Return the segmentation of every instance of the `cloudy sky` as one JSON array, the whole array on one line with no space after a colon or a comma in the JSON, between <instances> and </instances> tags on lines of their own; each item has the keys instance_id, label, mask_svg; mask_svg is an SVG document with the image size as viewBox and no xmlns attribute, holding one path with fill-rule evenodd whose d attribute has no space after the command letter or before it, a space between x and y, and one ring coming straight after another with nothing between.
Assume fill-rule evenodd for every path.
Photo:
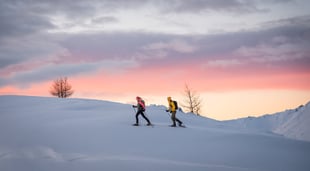
<instances>
[{"instance_id":1,"label":"cloudy sky","mask_svg":"<svg viewBox=\"0 0 310 171\"><path fill-rule=\"evenodd\" d=\"M235 118L251 115L256 116L296 107L310 100L310 1L306 0L143 0L6 0L0 0L0 94L8 94L48 96L53 80L64 76L68 77L75 91L74 98L91 98L133 103L137 95L145 98L148 104L166 104L166 97L171 96L182 103L182 94L185 82L203 98L203 115L220 120Z\"/></svg>"}]
</instances>

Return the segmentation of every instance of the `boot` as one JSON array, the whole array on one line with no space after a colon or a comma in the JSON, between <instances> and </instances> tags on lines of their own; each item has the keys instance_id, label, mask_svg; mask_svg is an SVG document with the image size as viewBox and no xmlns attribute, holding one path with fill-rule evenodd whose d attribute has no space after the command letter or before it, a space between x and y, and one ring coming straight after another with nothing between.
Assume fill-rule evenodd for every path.
<instances>
[{"instance_id":1,"label":"boot","mask_svg":"<svg viewBox=\"0 0 310 171\"><path fill-rule=\"evenodd\" d=\"M178 124L181 128L183 125L183 123L181 122Z\"/></svg>"}]
</instances>

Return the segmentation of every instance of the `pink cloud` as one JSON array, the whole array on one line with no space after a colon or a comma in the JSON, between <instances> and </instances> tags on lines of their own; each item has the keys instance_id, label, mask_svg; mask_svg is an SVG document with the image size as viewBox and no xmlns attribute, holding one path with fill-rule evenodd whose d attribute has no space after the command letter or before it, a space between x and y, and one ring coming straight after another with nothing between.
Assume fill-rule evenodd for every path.
<instances>
[{"instance_id":1,"label":"pink cloud","mask_svg":"<svg viewBox=\"0 0 310 171\"><path fill-rule=\"evenodd\" d=\"M206 66L205 63L210 64L206 61L197 63L193 62L189 63L172 64L159 66L145 65L125 69L119 72L104 70L82 75L69 77L76 92L85 92L112 93L116 94L126 92L146 93L155 94L166 94L169 92L182 92L185 82L199 91L231 91L249 89L297 89L310 90L310 73L306 70L296 70L284 67L270 67L262 65L251 65L247 66L242 64L236 63L236 61L221 61L216 65ZM24 94L28 91L28 94L43 94L48 95L48 90L52 80L47 82L32 84L28 90L22 89L4 87L0 89L1 94L5 94L5 92L19 92Z\"/></svg>"}]
</instances>

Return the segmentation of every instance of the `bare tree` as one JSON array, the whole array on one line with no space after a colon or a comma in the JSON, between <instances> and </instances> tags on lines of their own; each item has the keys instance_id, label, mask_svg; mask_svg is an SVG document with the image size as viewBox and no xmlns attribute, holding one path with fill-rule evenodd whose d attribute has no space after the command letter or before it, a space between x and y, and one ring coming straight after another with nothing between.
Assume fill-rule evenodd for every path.
<instances>
[{"instance_id":1,"label":"bare tree","mask_svg":"<svg viewBox=\"0 0 310 171\"><path fill-rule=\"evenodd\" d=\"M61 78L54 80L54 84L53 84L51 89L50 91L51 95L56 96L60 98L66 98L72 95L75 92L72 90L72 86L68 83L68 81L67 77L62 78L61 76Z\"/></svg>"},{"instance_id":2,"label":"bare tree","mask_svg":"<svg viewBox=\"0 0 310 171\"><path fill-rule=\"evenodd\" d=\"M185 101L184 99L184 104L182 104L182 107L184 107L186 111L191 112L195 114L200 115L201 108L202 102L202 100L198 94L190 88L189 87L186 83L185 86L184 93Z\"/></svg>"}]
</instances>

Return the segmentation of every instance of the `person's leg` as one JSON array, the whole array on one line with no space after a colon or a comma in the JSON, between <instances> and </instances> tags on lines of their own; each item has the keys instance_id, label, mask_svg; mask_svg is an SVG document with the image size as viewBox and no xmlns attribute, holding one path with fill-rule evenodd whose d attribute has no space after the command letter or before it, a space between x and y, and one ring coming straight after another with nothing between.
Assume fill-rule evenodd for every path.
<instances>
[{"instance_id":1,"label":"person's leg","mask_svg":"<svg viewBox=\"0 0 310 171\"><path fill-rule=\"evenodd\" d=\"M174 120L177 121L179 125L182 125L182 121L179 120L176 116L176 111L174 114ZM174 123L175 125L175 122Z\"/></svg>"},{"instance_id":2,"label":"person's leg","mask_svg":"<svg viewBox=\"0 0 310 171\"><path fill-rule=\"evenodd\" d=\"M142 110L141 113L142 117L146 120L148 124L151 124L150 120L147 118L143 112Z\"/></svg>"},{"instance_id":3,"label":"person's leg","mask_svg":"<svg viewBox=\"0 0 310 171\"><path fill-rule=\"evenodd\" d=\"M181 121L177 118L175 116L175 120L179 123L177 124L182 125L183 124L182 121Z\"/></svg>"},{"instance_id":4,"label":"person's leg","mask_svg":"<svg viewBox=\"0 0 310 171\"><path fill-rule=\"evenodd\" d=\"M171 113L171 119L173 123L174 124L170 126L176 126L176 116L175 118L176 112L174 111L172 112Z\"/></svg>"},{"instance_id":5,"label":"person's leg","mask_svg":"<svg viewBox=\"0 0 310 171\"><path fill-rule=\"evenodd\" d=\"M140 124L139 123L139 121L138 117L140 113L140 111L137 111L136 116L135 114L136 121L136 125Z\"/></svg>"}]
</instances>

